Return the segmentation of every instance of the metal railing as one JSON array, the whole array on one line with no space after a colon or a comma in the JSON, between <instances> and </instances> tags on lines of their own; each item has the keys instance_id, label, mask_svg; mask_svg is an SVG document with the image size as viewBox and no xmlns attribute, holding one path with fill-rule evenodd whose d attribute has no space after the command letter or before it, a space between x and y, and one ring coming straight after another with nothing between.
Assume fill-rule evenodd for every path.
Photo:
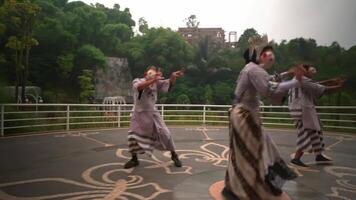
<instances>
[{"instance_id":1,"label":"metal railing","mask_svg":"<svg viewBox=\"0 0 356 200\"><path fill-rule=\"evenodd\" d=\"M133 105L81 104L1 104L1 136L20 133L52 131L67 131L86 128L121 127L128 127L130 120L130 115L132 111ZM228 122L228 116L227 112L231 105L208 105L186 104L157 104L157 108L161 113L163 118L167 124L198 125L226 125ZM317 110L325 129L329 130L347 132L356 132L356 106L318 106ZM287 106L261 106L263 122L265 126L281 127L294 127L293 123Z\"/></svg>"}]
</instances>

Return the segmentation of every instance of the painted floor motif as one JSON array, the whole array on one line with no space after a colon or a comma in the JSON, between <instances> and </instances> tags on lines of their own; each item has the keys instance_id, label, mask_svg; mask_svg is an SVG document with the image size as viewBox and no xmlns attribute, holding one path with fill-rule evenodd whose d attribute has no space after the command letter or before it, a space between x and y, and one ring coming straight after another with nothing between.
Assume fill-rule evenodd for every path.
<instances>
[{"instance_id":1,"label":"painted floor motif","mask_svg":"<svg viewBox=\"0 0 356 200\"><path fill-rule=\"evenodd\" d=\"M0 139L0 200L55 200L64 199L68 200L117 199L124 200L165 199L213 199L209 194L209 189L213 184L223 180L229 151L228 146L228 130L224 128L201 128L181 128L171 128L177 148L177 152L183 163L183 167L179 168L174 167L170 157L170 152L162 152L156 151L151 157L144 155L139 155L140 165L133 169L123 169L123 164L130 159L126 144L127 129L101 130L83 132L28 136ZM325 138L327 146L326 154L334 159L333 165L316 165L313 161L313 154L307 155L303 158L306 163L310 164L311 168L295 168L299 175L298 179L286 185L286 190L293 198L306 200L310 199L351 200L356 199L356 136L327 134ZM278 146L283 157L288 161L295 148L296 137L294 131L282 130L265 130L271 134Z\"/></svg>"}]
</instances>

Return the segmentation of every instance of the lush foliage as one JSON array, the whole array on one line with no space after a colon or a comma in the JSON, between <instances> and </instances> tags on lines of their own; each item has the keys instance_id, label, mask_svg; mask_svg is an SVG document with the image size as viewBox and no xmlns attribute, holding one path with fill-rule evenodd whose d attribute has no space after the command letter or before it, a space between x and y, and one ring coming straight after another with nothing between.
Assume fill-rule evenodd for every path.
<instances>
[{"instance_id":1,"label":"lush foliage","mask_svg":"<svg viewBox=\"0 0 356 200\"><path fill-rule=\"evenodd\" d=\"M185 70L186 76L178 80L173 92L160 96L159 101L163 103L186 103L231 104L236 79L244 64L242 53L247 47L248 37L260 34L253 29L247 29L241 36L239 40L240 49L216 49L208 38L203 39L196 46L192 46L187 42L175 31L165 28L150 28L146 20L142 17L138 22L139 33L134 33L135 22L132 18L129 9L122 9L118 4L112 8L108 8L100 4L88 5L79 1L71 2L64 0L6 0L0 2L0 85L14 85L18 84L35 85L41 87L44 102L92 102L94 93L93 87L94 71L99 68L106 69L107 65L105 56L127 57L129 61L129 66L133 77L141 77L147 66L154 65L159 66L167 78L172 71L181 69ZM341 75L348 79L345 89L340 92L322 98L321 104L344 105L351 104L356 105L356 93L351 86L356 84L356 46L346 50L335 42L329 46L318 46L313 39L297 38L289 41L283 41L275 46L277 62L273 70L278 72L286 70L296 62L307 62L316 65L319 71L317 79L325 79L337 75ZM13 11L20 8L14 4L21 4L31 20L27 23L28 30L20 27L21 22ZM193 15L186 19L187 25L195 27L200 24ZM19 82L17 77L24 75L23 82ZM24 57L19 60L18 52L23 53ZM25 57L28 56L28 64Z\"/></svg>"}]
</instances>

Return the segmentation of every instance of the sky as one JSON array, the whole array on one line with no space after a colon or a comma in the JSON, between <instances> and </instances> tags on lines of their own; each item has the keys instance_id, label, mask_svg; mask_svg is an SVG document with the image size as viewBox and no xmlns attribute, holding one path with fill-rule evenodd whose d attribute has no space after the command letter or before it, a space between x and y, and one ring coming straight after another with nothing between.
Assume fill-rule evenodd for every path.
<instances>
[{"instance_id":1,"label":"sky","mask_svg":"<svg viewBox=\"0 0 356 200\"><path fill-rule=\"evenodd\" d=\"M236 31L239 37L246 28L254 28L261 34L267 34L269 38L279 42L284 39L288 40L299 37L312 38L316 40L319 45L329 45L336 40L339 44L347 49L352 46L356 45L356 0L81 0L89 4L98 2L112 8L114 4L119 4L122 10L128 7L136 23L140 17L144 17L148 23L150 27L169 27L174 30L185 26L184 19L192 14L196 15L201 27L221 27L225 30L227 35L229 31Z\"/></svg>"}]
</instances>

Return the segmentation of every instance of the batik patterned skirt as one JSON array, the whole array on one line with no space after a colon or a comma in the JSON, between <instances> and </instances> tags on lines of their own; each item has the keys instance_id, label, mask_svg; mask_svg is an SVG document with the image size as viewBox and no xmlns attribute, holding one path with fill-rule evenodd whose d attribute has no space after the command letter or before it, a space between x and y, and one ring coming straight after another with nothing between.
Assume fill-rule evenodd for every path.
<instances>
[{"instance_id":1,"label":"batik patterned skirt","mask_svg":"<svg viewBox=\"0 0 356 200\"><path fill-rule=\"evenodd\" d=\"M299 151L304 152L308 152L318 154L322 153L324 151L324 147L325 145L323 139L323 135L322 131L306 128L303 125L303 121L301 117L297 117L295 114L293 117L294 118L295 126L297 130L297 146L296 150Z\"/></svg>"},{"instance_id":2,"label":"batik patterned skirt","mask_svg":"<svg viewBox=\"0 0 356 200\"><path fill-rule=\"evenodd\" d=\"M154 149L171 151L175 151L175 146L170 132L165 123L160 115L159 111L151 111L135 112L135 110L132 114L128 136L128 140L129 150L132 153L140 153L138 154L146 153L151 154Z\"/></svg>"},{"instance_id":3,"label":"batik patterned skirt","mask_svg":"<svg viewBox=\"0 0 356 200\"><path fill-rule=\"evenodd\" d=\"M274 166L281 164L287 166L280 156L275 144L270 136L262 130L262 126L256 122L250 111L242 106L234 106L230 111L230 125L229 129L230 139L230 150L228 166L225 179L225 186L234 193L239 199L258 200L273 199L282 193L281 189L285 181L276 174L280 173L274 169Z\"/></svg>"}]
</instances>

